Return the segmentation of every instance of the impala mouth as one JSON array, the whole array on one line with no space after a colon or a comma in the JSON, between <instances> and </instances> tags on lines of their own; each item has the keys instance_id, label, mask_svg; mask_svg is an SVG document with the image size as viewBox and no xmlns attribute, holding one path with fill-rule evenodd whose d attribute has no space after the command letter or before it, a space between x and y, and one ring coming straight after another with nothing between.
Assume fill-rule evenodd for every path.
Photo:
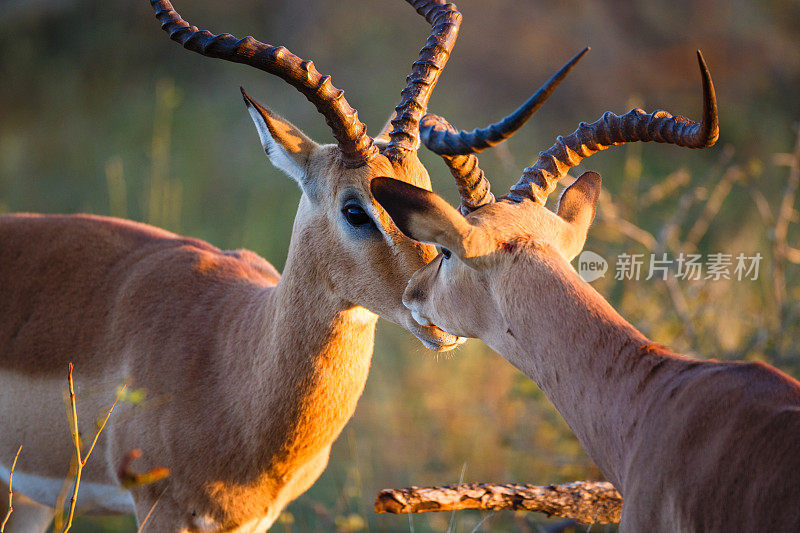
<instances>
[{"instance_id":1,"label":"impala mouth","mask_svg":"<svg viewBox=\"0 0 800 533\"><path fill-rule=\"evenodd\" d=\"M426 325L420 324L415 316L414 319L410 321L408 329L419 339L426 348L432 351L442 352L451 350L464 343L467 339L446 332L433 324Z\"/></svg>"}]
</instances>

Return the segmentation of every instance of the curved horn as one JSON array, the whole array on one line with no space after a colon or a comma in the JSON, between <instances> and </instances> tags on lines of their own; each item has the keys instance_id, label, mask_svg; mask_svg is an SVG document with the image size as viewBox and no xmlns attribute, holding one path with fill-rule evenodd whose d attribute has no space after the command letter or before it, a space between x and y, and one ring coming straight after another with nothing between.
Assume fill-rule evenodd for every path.
<instances>
[{"instance_id":1,"label":"curved horn","mask_svg":"<svg viewBox=\"0 0 800 533\"><path fill-rule=\"evenodd\" d=\"M440 153L435 141L430 145L432 131L447 133L452 137L457 137L458 132L447 120L440 116L431 114L426 114L419 125L422 138L426 146L442 157L456 182L461 199L460 211L465 215L488 203L494 202L495 198L490 189L490 184L484 173L480 168L477 156L472 153L451 155L446 153Z\"/></svg>"},{"instance_id":2,"label":"curved horn","mask_svg":"<svg viewBox=\"0 0 800 533\"><path fill-rule=\"evenodd\" d=\"M490 189L490 183L480 168L477 156L473 154L466 155L442 156L456 182L461 199L460 211L464 216L486 204L494 202L495 198Z\"/></svg>"},{"instance_id":3,"label":"curved horn","mask_svg":"<svg viewBox=\"0 0 800 533\"><path fill-rule=\"evenodd\" d=\"M180 17L168 0L149 0L163 29L168 33L171 39L181 44L186 48L206 56L248 65L278 76L299 90L317 109L324 116L338 143L345 164L350 167L360 166L377 153L372 138L367 135L365 125L359 121L357 112L349 106L342 91L334 87L329 76L320 74L311 61L303 60L281 46L274 46L262 43L250 36L240 39L228 34L215 35L205 30L199 30Z\"/></svg>"},{"instance_id":4,"label":"curved horn","mask_svg":"<svg viewBox=\"0 0 800 533\"><path fill-rule=\"evenodd\" d=\"M490 190L490 184L484 173L480 168L475 153L500 143L514 134L536 112L575 65L591 48L586 47L566 64L541 87L537 92L515 111L498 122L472 132L458 131L443 117L432 114L425 115L420 123L420 132L423 143L432 151L442 156L457 184L462 201L460 209L465 214L495 200Z\"/></svg>"},{"instance_id":5,"label":"curved horn","mask_svg":"<svg viewBox=\"0 0 800 533\"><path fill-rule=\"evenodd\" d=\"M484 128L476 129L469 132L464 130L456 131L446 121L435 115L426 115L420 125L420 132L423 143L432 151L440 155L451 155L477 153L502 142L510 137L520 129L536 112L570 71L591 48L587 46L567 63L543 85L523 104L513 112L499 121Z\"/></svg>"},{"instance_id":6,"label":"curved horn","mask_svg":"<svg viewBox=\"0 0 800 533\"><path fill-rule=\"evenodd\" d=\"M432 31L413 66L407 85L402 91L400 104L395 108L397 114L391 121L393 129L389 134L389 143L382 152L391 159L397 161L403 158L407 152L416 150L419 138L419 121L426 111L429 99L454 45L457 37L462 17L454 4L446 3L442 0L406 0L432 25Z\"/></svg>"},{"instance_id":7,"label":"curved horn","mask_svg":"<svg viewBox=\"0 0 800 533\"><path fill-rule=\"evenodd\" d=\"M609 112L605 113L602 118L591 124L581 122L577 130L566 137L559 136L556 143L546 151L541 153L534 165L525 169L519 182L512 187L507 197L515 201L520 201L527 198L544 204L549 193L554 190L557 182L573 167L578 165L584 158L613 146L635 141L668 143L690 148L703 148L713 146L719 137L719 127L716 98L712 80L702 54L698 49L697 55L702 78L703 92L703 118L700 124L680 115L674 116L662 110L648 114L640 109L634 109L622 116Z\"/></svg>"}]
</instances>

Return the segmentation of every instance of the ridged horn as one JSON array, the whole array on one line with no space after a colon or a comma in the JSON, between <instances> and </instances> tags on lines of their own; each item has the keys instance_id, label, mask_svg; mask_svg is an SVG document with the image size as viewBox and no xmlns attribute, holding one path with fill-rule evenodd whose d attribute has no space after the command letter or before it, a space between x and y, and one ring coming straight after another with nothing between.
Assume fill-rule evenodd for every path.
<instances>
[{"instance_id":1,"label":"ridged horn","mask_svg":"<svg viewBox=\"0 0 800 533\"><path fill-rule=\"evenodd\" d=\"M442 156L456 182L461 198L461 211L465 214L495 200L490 190L490 183L479 166L478 159L474 154L508 139L536 112L575 65L591 49L587 47L575 56L544 84L523 105L500 121L486 127L467 132L463 130L458 131L443 117L432 114L425 115L420 124L420 132L423 143L432 151Z\"/></svg>"},{"instance_id":2,"label":"ridged horn","mask_svg":"<svg viewBox=\"0 0 800 533\"><path fill-rule=\"evenodd\" d=\"M525 169L521 178L511 189L507 197L515 201L521 201L527 198L544 204L548 195L554 190L558 181L572 168L578 165L584 158L613 146L635 141L668 143L690 148L703 148L713 146L719 137L719 125L716 98L713 83L706 64L699 49L697 55L703 85L703 118L700 124L682 116L673 116L667 112L660 110L649 114L640 109L634 109L622 116L607 111L599 120L590 124L581 122L577 130L566 137L559 136L553 146L540 154L534 165Z\"/></svg>"},{"instance_id":3,"label":"ridged horn","mask_svg":"<svg viewBox=\"0 0 800 533\"><path fill-rule=\"evenodd\" d=\"M457 131L437 115L426 115L420 125L420 133L423 142L428 149L440 155L464 155L472 153L477 153L503 142L519 130L536 112L570 71L591 48L587 46L567 63L532 95L524 104L501 120L484 128L477 128L469 132L464 130Z\"/></svg>"},{"instance_id":4,"label":"ridged horn","mask_svg":"<svg viewBox=\"0 0 800 533\"><path fill-rule=\"evenodd\" d=\"M361 166L377 153L372 138L367 135L365 126L358 118L358 114L347 102L342 91L333 86L330 76L319 74L312 61L300 59L284 47L265 44L249 36L239 39L230 34L215 35L206 30L201 30L182 19L168 0L149 0L162 27L171 38L190 50L205 56L222 59L251 66L280 77L301 92L317 109L324 117L338 143L344 164L350 167Z\"/></svg>"},{"instance_id":5,"label":"ridged horn","mask_svg":"<svg viewBox=\"0 0 800 533\"><path fill-rule=\"evenodd\" d=\"M396 113L392 121L393 129L389 134L389 143L381 152L389 158L396 161L405 157L406 153L417 149L419 138L419 121L426 111L429 99L448 58L457 38L462 16L455 5L441 0L405 0L432 25L432 29L424 47L420 51L418 59L413 63L412 71L407 80L407 85L401 93L401 101L395 109Z\"/></svg>"}]
</instances>

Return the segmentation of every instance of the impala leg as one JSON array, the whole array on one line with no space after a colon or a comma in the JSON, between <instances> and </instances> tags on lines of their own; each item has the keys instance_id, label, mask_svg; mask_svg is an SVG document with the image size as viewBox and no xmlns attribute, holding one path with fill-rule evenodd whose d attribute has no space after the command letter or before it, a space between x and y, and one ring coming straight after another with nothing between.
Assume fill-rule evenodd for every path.
<instances>
[{"instance_id":1,"label":"impala leg","mask_svg":"<svg viewBox=\"0 0 800 533\"><path fill-rule=\"evenodd\" d=\"M55 512L53 508L38 503L15 491L13 498L13 512L5 528L5 533L44 533L48 528L52 522ZM6 515L8 510L8 486L7 481L0 483L0 524Z\"/></svg>"}]
</instances>

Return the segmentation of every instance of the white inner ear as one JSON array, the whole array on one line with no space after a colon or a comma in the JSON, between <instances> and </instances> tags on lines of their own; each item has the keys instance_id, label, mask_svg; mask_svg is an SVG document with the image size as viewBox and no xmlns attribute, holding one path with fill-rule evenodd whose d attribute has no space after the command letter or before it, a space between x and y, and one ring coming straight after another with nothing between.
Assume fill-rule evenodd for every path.
<instances>
[{"instance_id":1,"label":"white inner ear","mask_svg":"<svg viewBox=\"0 0 800 533\"><path fill-rule=\"evenodd\" d=\"M254 107L248 105L247 108L255 124L260 140L265 151L274 166L281 170L301 185L305 176L305 171L303 167L297 163L280 144L275 141L262 117Z\"/></svg>"}]
</instances>

